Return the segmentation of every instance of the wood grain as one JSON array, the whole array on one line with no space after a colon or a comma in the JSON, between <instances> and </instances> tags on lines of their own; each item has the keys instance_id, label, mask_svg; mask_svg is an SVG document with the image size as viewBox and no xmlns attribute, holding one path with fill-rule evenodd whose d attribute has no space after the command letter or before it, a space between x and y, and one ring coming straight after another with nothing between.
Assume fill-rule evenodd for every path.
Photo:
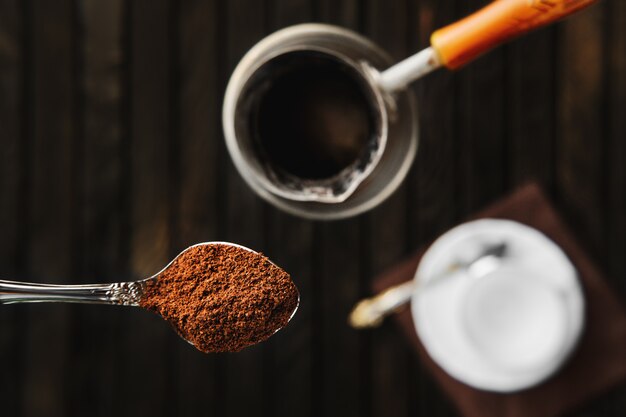
<instances>
[{"instance_id":1,"label":"wood grain","mask_svg":"<svg viewBox=\"0 0 626 417\"><path fill-rule=\"evenodd\" d=\"M440 234L459 221L458 170L457 163L459 152L458 99L459 75L446 70L433 73L414 84L413 89L417 96L420 137L416 161L408 177L409 187L407 213L408 244L412 250L429 243ZM409 415L450 416L456 414L431 377L414 355L412 355L408 387ZM430 36L435 30L448 24L459 16L455 12L454 2L443 2L436 0L428 0L415 5L409 12L411 17L409 27L415 29L415 36L411 36L409 43L411 50L420 50L430 45Z\"/></svg>"},{"instance_id":2,"label":"wood grain","mask_svg":"<svg viewBox=\"0 0 626 417\"><path fill-rule=\"evenodd\" d=\"M621 300L626 300L626 263L623 255L626 251L626 120L623 115L626 108L626 31L626 2L615 1L604 5L604 13L606 17L605 37L605 78L604 85L606 97L606 111L603 124L606 130L607 140L606 156L603 164L607 215L605 219L607 258L606 270L610 277L612 286L618 293ZM604 408L606 415L618 415L626 409L626 396L623 389L617 389L606 399L601 402L608 404ZM626 353L621 360L626 362Z\"/></svg>"},{"instance_id":3,"label":"wood grain","mask_svg":"<svg viewBox=\"0 0 626 417\"><path fill-rule=\"evenodd\" d=\"M35 2L29 12L32 48L29 52L32 66L24 72L32 86L26 99L32 102L28 122L32 127L29 139L29 222L28 277L35 281L49 283L70 283L73 274L72 253L76 213L72 204L76 186L73 169L75 156L74 105L73 55L72 6L70 0L52 3ZM66 413L65 399L68 392L69 336L69 324L72 319L69 306L46 304L27 306L28 327L24 350L24 382L22 404L23 416L51 415L60 417Z\"/></svg>"},{"instance_id":4,"label":"wood grain","mask_svg":"<svg viewBox=\"0 0 626 417\"><path fill-rule=\"evenodd\" d=\"M149 277L157 272L169 262L171 253L171 230L170 213L173 203L171 186L169 181L171 168L169 155L170 147L169 127L171 122L170 93L169 87L170 79L170 2L166 0L150 1L131 1L128 9L130 26L128 46L130 50L129 75L130 81L129 92L130 197L130 268L134 279ZM122 401L129 404L128 414L169 415L175 406L174 397L173 347L183 342L159 316L137 309L129 309L125 312L127 320L125 353L129 356L124 361L122 389L120 394ZM133 401L134 397L145 399L140 401Z\"/></svg>"},{"instance_id":5,"label":"wood grain","mask_svg":"<svg viewBox=\"0 0 626 417\"><path fill-rule=\"evenodd\" d=\"M266 254L274 261L290 273L301 294L301 302L296 314L288 326L269 340L268 345L270 355L265 365L265 391L271 400L264 411L265 416L312 416L314 400L312 386L315 363L313 354L315 343L313 337L313 327L316 321L313 308L313 300L310 294L320 278L318 274L319 268L314 257L315 247L313 222L297 218L274 208L268 208L267 219L267 243ZM285 27L312 20L312 2L308 0L272 0L267 11L268 32L272 32Z\"/></svg>"},{"instance_id":6,"label":"wood grain","mask_svg":"<svg viewBox=\"0 0 626 417\"><path fill-rule=\"evenodd\" d=\"M457 207L461 209L463 217L481 207L502 193L505 188L506 178L507 155L506 150L507 134L505 130L504 61L505 51L509 46L500 47L459 70L460 84L458 94L459 116L457 133L458 137L458 166L457 177L460 187L458 191L460 196ZM483 0L469 0L461 3L465 5L457 13L457 19L476 10L484 5Z\"/></svg>"},{"instance_id":7,"label":"wood grain","mask_svg":"<svg viewBox=\"0 0 626 417\"><path fill-rule=\"evenodd\" d=\"M361 18L363 14L363 8L367 1L351 0L342 0L338 1L330 0L318 0L312 2L312 8L315 19L326 23L340 26L357 31L358 31L361 24Z\"/></svg>"},{"instance_id":8,"label":"wood grain","mask_svg":"<svg viewBox=\"0 0 626 417\"><path fill-rule=\"evenodd\" d=\"M409 241L412 248L432 239L458 220L457 167L456 162L460 152L458 143L459 127L457 121L458 98L456 94L459 84L458 75L446 70L439 70L416 82L412 88L417 96L419 124L419 141L416 161L409 175L410 189L408 196L408 211ZM411 26L415 28L415 36L411 36L410 49L414 51L420 50L430 45L430 36L434 30L451 22L457 17L451 2L443 3L439 1L424 1L419 4L419 8L411 10Z\"/></svg>"},{"instance_id":9,"label":"wood grain","mask_svg":"<svg viewBox=\"0 0 626 417\"><path fill-rule=\"evenodd\" d=\"M125 279L124 256L121 249L124 236L122 229L122 209L121 205L123 173L121 156L122 140L122 119L120 113L122 94L122 2L118 0L110 1L89 0L84 2L83 7L74 9L76 27L74 69L76 88L76 127L78 163L76 174L78 187L76 201L78 247L74 249L74 262L78 265L75 283L111 282ZM70 412L76 415L92 414L95 407L101 416L114 413L116 406L115 398L118 392L119 359L121 355L119 328L125 317L124 311L104 306L78 306L73 310L71 355L75 363L70 381L71 391L68 397Z\"/></svg>"},{"instance_id":10,"label":"wood grain","mask_svg":"<svg viewBox=\"0 0 626 417\"><path fill-rule=\"evenodd\" d=\"M603 122L603 97L605 77L603 55L603 27L605 23L601 7L596 5L585 12L563 22L559 29L559 64L555 71L558 85L557 98L557 118L559 125L556 134L556 155L555 168L557 173L558 191L558 200L564 210L570 224L575 226L587 249L596 257L601 257L604 251L603 232L604 228L603 201L602 165L606 147L606 134Z\"/></svg>"},{"instance_id":11,"label":"wood grain","mask_svg":"<svg viewBox=\"0 0 626 417\"><path fill-rule=\"evenodd\" d=\"M507 66L505 70L507 99L507 104L505 112L508 141L507 152L508 161L507 172L508 185L513 186L532 180L540 181L548 190L554 189L554 171L555 145L554 136L556 121L555 107L557 86L554 81L556 46L556 27L551 27L516 40L505 51Z\"/></svg>"},{"instance_id":12,"label":"wood grain","mask_svg":"<svg viewBox=\"0 0 626 417\"><path fill-rule=\"evenodd\" d=\"M319 21L349 28L370 37L398 60L427 46L432 31L484 5L486 0L276 0L250 1L186 0L62 0L57 2L0 0L0 270L1 278L78 283L132 279L152 275L184 247L200 241L229 240L260 250L291 273L301 291L302 304L292 323L266 343L233 355L204 355L187 345L159 317L140 310L91 306L33 305L3 306L0 312L0 401L6 416L120 415L183 416L458 416L392 325L367 333L350 329L345 320L355 301L366 295L373 276L521 182L534 178L544 184L578 237L608 275L612 286L625 300L626 194L625 148L626 70L626 6L622 0L606 0L566 21L527 36L493 52L457 72L438 71L410 86L419 103L420 141L416 162L402 188L380 207L358 218L326 223L306 221L284 213L262 201L248 187L229 160L221 127L221 104L228 77L245 52L271 31L300 22ZM620 417L626 405L623 385L570 415Z\"/></svg>"},{"instance_id":13,"label":"wood grain","mask_svg":"<svg viewBox=\"0 0 626 417\"><path fill-rule=\"evenodd\" d=\"M390 326L384 326L371 334L371 354L370 358L371 374L370 400L372 415L403 416L408 414L409 363L411 359L409 347L398 342L397 333ZM376 276L408 253L407 204L407 196L413 189L412 185L406 182L385 202L366 216L367 226L367 252L359 255L367 257L369 276ZM407 57L411 52L408 45L409 21L407 2L400 0L371 0L366 11L365 33L392 56L395 62Z\"/></svg>"},{"instance_id":14,"label":"wood grain","mask_svg":"<svg viewBox=\"0 0 626 417\"><path fill-rule=\"evenodd\" d=\"M609 67L606 76L605 84L608 95L608 108L606 116L607 123L608 147L607 151L608 157L605 164L605 181L607 181L608 211L607 223L608 239L607 246L609 253L608 267L616 288L621 291L622 299L626 299L626 264L623 259L623 255L626 250L626 188L626 120L623 113L626 108L626 53L626 6L625 2L612 2L606 8L609 18L608 46L606 63Z\"/></svg>"},{"instance_id":15,"label":"wood grain","mask_svg":"<svg viewBox=\"0 0 626 417\"><path fill-rule=\"evenodd\" d=\"M22 21L18 1L0 1L0 118L2 150L0 154L0 221L3 231L0 235L0 278L5 279L20 279L18 249L19 235L22 231L19 222L20 200L21 144L21 122L23 114L22 79L21 73L23 68L21 26ZM10 415L18 415L21 386L19 355L19 340L21 340L20 322L18 309L6 309L0 312L0 359L7 367L0 376L0 403L4 405L4 412Z\"/></svg>"}]
</instances>

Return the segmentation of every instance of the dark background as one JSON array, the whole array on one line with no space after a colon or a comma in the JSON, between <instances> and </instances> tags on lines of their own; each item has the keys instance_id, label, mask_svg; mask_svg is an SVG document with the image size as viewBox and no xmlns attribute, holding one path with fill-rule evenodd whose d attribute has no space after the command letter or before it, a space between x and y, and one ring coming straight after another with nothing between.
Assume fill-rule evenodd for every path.
<instances>
[{"instance_id":1,"label":"dark background","mask_svg":"<svg viewBox=\"0 0 626 417\"><path fill-rule=\"evenodd\" d=\"M0 0L0 277L51 283L109 282L150 276L182 249L194 242L216 240L234 241L261 250L292 274L303 295L300 309L290 326L267 342L237 354L203 355L185 343L158 317L138 309L102 306L20 305L0 307L0 413L4 416L171 416L175 415L264 416L457 416L392 324L371 332L357 332L347 327L346 316L355 301L366 294L373 276L484 205L532 177L542 183L588 251L608 275L615 290L626 301L626 1L605 0L571 20L529 36L491 54L455 74L441 70L413 86L420 105L421 139L417 160L405 184L384 205L358 218L330 223L304 221L282 213L257 198L242 181L227 156L221 129L221 100L230 72L247 49L273 30L299 22L320 21L342 25L369 36L398 59L427 46L431 31L483 5L485 0L299 0L231 1L118 0L32 1ZM622 386L572 416L624 416L626 391Z\"/></svg>"}]
</instances>

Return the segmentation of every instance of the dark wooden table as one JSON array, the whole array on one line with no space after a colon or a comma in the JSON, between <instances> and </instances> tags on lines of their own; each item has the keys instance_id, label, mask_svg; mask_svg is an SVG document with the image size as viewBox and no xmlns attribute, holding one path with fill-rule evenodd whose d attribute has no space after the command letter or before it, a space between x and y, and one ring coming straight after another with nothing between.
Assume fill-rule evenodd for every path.
<instances>
[{"instance_id":1,"label":"dark wooden table","mask_svg":"<svg viewBox=\"0 0 626 417\"><path fill-rule=\"evenodd\" d=\"M279 212L256 197L238 175L227 156L221 129L221 100L230 72L247 49L273 30L299 22L318 21L342 25L369 36L399 59L426 46L431 31L483 5L485 0L231 0L227 1L121 0L0 1L0 275L4 278L56 283L108 282L150 276L183 248L198 241L228 240L259 249L290 271L302 292L301 308L291 324L267 343L230 355L203 355L184 343L157 317L139 309L41 304L0 307L0 415L5 416L417 416L432 417L457 415L392 325L367 333L349 329L345 318L355 300L367 294L373 276L484 205L532 177L542 182L586 247L608 275L623 301L626 295L626 1L606 0L563 24L540 31L495 52L457 73L439 72L413 86L420 103L421 141L417 160L405 184L384 205L358 218L330 223L304 221ZM572 416L623 416L626 409L626 387L605 395Z\"/></svg>"}]
</instances>

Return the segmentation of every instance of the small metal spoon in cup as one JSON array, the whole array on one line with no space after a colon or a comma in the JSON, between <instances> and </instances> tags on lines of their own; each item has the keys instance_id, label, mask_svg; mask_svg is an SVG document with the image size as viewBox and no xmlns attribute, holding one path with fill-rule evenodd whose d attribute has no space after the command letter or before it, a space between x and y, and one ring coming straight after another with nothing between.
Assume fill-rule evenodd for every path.
<instances>
[{"instance_id":1,"label":"small metal spoon in cup","mask_svg":"<svg viewBox=\"0 0 626 417\"><path fill-rule=\"evenodd\" d=\"M149 278L131 282L123 282L103 284L71 285L58 285L20 282L0 280L0 304L47 302L79 303L120 305L142 307L142 300L146 295L147 288L161 276L173 267L176 260L192 249L216 247L237 248L261 256L256 252L243 246L225 242L208 242L191 246L180 253L163 269ZM297 301L287 321L291 320L299 305L299 294ZM184 339L199 349L205 351L199 346L181 335L180 329L176 329L178 334ZM280 326L269 330L272 335L284 326ZM167 319L176 328L176 324Z\"/></svg>"},{"instance_id":2,"label":"small metal spoon in cup","mask_svg":"<svg viewBox=\"0 0 626 417\"><path fill-rule=\"evenodd\" d=\"M500 264L507 251L507 244L503 242L487 245L475 258L468 261L456 261L450 264L442 273L430 280L428 284L420 284L418 280L411 280L392 287L370 298L364 299L356 304L349 316L349 324L354 328L370 328L377 327L383 322L384 318L393 313L410 301L415 291L416 285L422 290L457 271L466 271L470 277L479 277L484 276L497 268Z\"/></svg>"}]
</instances>

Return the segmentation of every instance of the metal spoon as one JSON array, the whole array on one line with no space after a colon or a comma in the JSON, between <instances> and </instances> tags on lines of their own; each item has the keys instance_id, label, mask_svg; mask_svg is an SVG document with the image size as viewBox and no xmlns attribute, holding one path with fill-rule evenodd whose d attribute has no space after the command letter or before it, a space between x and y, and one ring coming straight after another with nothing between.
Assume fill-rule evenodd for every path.
<instances>
[{"instance_id":1,"label":"metal spoon","mask_svg":"<svg viewBox=\"0 0 626 417\"><path fill-rule=\"evenodd\" d=\"M219 245L227 245L255 253L255 251L243 246L227 242L206 242L191 246L184 250L159 272L148 278L136 281L104 284L69 285L58 285L20 282L0 280L0 304L28 303L39 302L52 302L75 303L120 305L129 306L139 306L149 281L154 280L171 266L174 261L190 249L198 246ZM299 304L299 298L298 303L291 314L289 321L294 316Z\"/></svg>"},{"instance_id":2,"label":"metal spoon","mask_svg":"<svg viewBox=\"0 0 626 417\"><path fill-rule=\"evenodd\" d=\"M428 284L420 284L418 280L411 280L392 287L370 298L364 299L356 304L349 316L349 324L355 328L369 328L378 327L383 321L385 317L391 314L410 301L415 291L416 285L422 290L457 271L464 270L472 277L481 277L496 269L507 252L507 244L503 241L485 247L478 256L468 261L453 261L442 273L430 280Z\"/></svg>"}]
</instances>

